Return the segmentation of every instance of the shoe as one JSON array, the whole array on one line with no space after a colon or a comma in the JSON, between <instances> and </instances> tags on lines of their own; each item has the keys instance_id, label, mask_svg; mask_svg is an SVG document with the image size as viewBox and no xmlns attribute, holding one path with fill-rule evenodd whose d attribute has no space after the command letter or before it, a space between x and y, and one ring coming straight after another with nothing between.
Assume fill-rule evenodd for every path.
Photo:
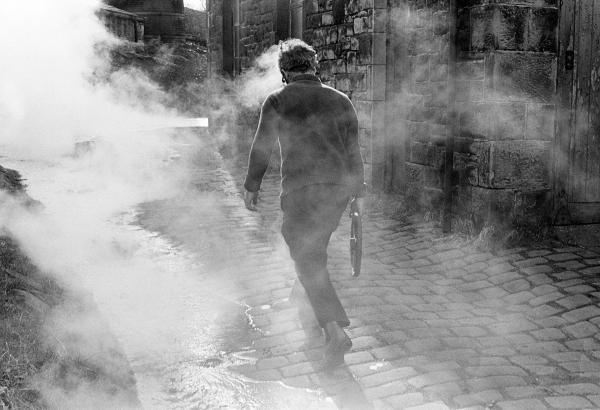
<instances>
[{"instance_id":1,"label":"shoe","mask_svg":"<svg viewBox=\"0 0 600 410\"><path fill-rule=\"evenodd\" d=\"M352 344L351 339L347 336L341 340L336 341L332 340L327 344L324 355L323 364L323 370L331 370L336 368L345 364L344 357L347 352L351 350Z\"/></svg>"},{"instance_id":2,"label":"shoe","mask_svg":"<svg viewBox=\"0 0 600 410\"><path fill-rule=\"evenodd\" d=\"M323 369L328 370L333 369L344 364L344 355L352 348L352 342L343 329L337 322L333 321L327 323L325 326L325 332L329 339L325 351L323 363Z\"/></svg>"}]
</instances>

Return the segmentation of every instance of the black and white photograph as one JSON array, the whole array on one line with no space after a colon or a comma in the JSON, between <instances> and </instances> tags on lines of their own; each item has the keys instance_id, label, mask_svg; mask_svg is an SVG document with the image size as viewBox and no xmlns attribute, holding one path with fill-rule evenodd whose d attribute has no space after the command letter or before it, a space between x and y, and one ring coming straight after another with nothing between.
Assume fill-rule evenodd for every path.
<instances>
[{"instance_id":1,"label":"black and white photograph","mask_svg":"<svg viewBox=\"0 0 600 410\"><path fill-rule=\"evenodd\" d=\"M600 0L4 0L0 11L0 410L600 410Z\"/></svg>"}]
</instances>

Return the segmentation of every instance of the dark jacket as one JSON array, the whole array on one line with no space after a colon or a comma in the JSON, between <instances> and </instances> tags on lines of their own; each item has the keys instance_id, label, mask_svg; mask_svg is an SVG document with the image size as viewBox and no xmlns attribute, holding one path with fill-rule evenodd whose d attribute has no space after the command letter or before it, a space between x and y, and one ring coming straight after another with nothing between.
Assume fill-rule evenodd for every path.
<instances>
[{"instance_id":1,"label":"dark jacket","mask_svg":"<svg viewBox=\"0 0 600 410\"><path fill-rule=\"evenodd\" d=\"M322 84L316 76L307 74L295 77L294 81L269 95L263 104L259 123L250 154L245 189L252 192L258 191L276 141L278 138L281 154L282 196L306 185L325 183L347 185L351 194L359 196L364 192L364 170L358 142L358 119L352 103L346 95L328 86Z\"/></svg>"}]
</instances>

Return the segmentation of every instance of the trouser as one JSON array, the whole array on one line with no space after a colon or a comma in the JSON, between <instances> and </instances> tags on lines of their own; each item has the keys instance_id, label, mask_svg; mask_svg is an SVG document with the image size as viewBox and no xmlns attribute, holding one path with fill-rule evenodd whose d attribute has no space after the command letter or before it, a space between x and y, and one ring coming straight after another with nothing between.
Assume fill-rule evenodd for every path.
<instances>
[{"instance_id":1,"label":"trouser","mask_svg":"<svg viewBox=\"0 0 600 410\"><path fill-rule=\"evenodd\" d=\"M296 270L299 280L303 286L320 326L324 328L326 323L334 321L338 322L342 327L349 326L350 322L331 282L327 266L327 249L331 235L338 225L349 199L348 190L346 186L330 184L315 184L306 186L291 192L281 198L281 206L283 214L282 234L289 248L291 256L295 263Z\"/></svg>"}]
</instances>

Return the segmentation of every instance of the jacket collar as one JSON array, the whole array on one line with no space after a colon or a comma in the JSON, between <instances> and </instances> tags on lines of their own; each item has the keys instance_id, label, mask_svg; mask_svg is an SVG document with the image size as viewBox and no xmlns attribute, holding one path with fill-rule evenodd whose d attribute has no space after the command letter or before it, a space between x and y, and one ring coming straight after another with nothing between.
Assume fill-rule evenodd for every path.
<instances>
[{"instance_id":1,"label":"jacket collar","mask_svg":"<svg viewBox=\"0 0 600 410\"><path fill-rule=\"evenodd\" d=\"M312 74L300 74L296 76L290 81L292 83L298 81L312 81L321 82L319 78L316 75Z\"/></svg>"}]
</instances>

